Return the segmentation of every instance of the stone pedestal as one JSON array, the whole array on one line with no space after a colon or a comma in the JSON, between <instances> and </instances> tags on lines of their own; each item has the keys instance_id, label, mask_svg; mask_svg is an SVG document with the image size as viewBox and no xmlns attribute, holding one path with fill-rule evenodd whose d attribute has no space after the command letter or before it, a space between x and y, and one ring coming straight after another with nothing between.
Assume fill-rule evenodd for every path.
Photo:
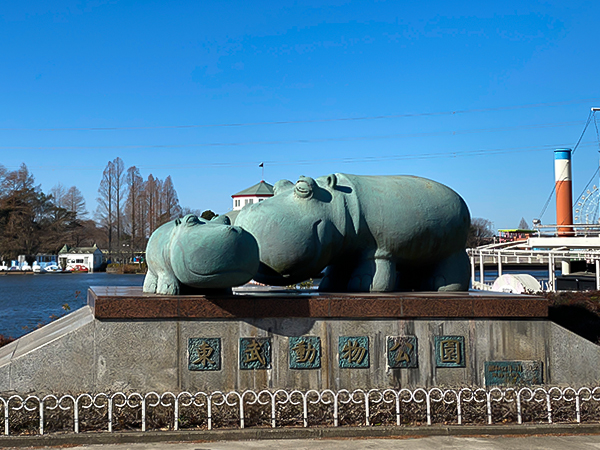
<instances>
[{"instance_id":1,"label":"stone pedestal","mask_svg":"<svg viewBox=\"0 0 600 450\"><path fill-rule=\"evenodd\" d=\"M173 297L143 294L140 287L95 287L89 289L87 306L0 349L0 391L139 391L199 391L261 389L343 389L430 386L488 385L501 383L588 384L598 381L600 370L600 348L547 320L548 302L541 297L482 292L452 293L333 294L269 292L243 293L226 297L192 296Z\"/></svg>"}]
</instances>

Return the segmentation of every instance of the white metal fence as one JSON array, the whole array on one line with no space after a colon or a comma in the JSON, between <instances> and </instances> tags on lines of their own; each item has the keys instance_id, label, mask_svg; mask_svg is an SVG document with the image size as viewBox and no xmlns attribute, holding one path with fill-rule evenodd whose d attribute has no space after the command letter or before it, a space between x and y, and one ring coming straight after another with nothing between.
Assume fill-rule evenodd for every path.
<instances>
[{"instance_id":1,"label":"white metal fence","mask_svg":"<svg viewBox=\"0 0 600 450\"><path fill-rule=\"evenodd\" d=\"M506 417L494 417L494 405L514 406L517 424L522 424L528 407L536 406L543 409L543 422L553 423L553 414L559 405L564 417L566 404L569 421L582 423L582 405L588 403L596 412L600 407L600 387L522 387L518 388L475 388L445 389L439 388L348 390L311 390L305 391L293 390L226 392L217 391L209 393L200 392L162 393L106 393L56 396L16 395L0 396L0 405L4 413L4 435L10 435L11 420L17 413L30 414L29 421L34 421L35 431L43 435L47 411L66 411L72 420L74 433L79 433L81 420L93 409L107 411L104 429L113 433L115 412L118 408L131 408L141 415L141 430L146 432L148 415L152 408L162 407L172 410L170 429L179 430L182 409L194 408L203 418L209 431L215 426L214 410L218 407L231 409L240 428L245 428L249 406L264 408L266 413L270 415L270 425L274 427L281 426L276 419L283 409L293 407L301 409L301 422L305 428L310 426L311 410L316 409L324 410L333 417L333 427L340 426L340 408L349 408L360 417L360 423L370 427L372 411L378 406L385 405L389 407L392 421L401 426L403 414L408 406L422 408L428 426L436 422L435 404L452 405L452 420L459 425L465 423L465 408L479 406L479 420L491 424L506 421Z\"/></svg>"}]
</instances>

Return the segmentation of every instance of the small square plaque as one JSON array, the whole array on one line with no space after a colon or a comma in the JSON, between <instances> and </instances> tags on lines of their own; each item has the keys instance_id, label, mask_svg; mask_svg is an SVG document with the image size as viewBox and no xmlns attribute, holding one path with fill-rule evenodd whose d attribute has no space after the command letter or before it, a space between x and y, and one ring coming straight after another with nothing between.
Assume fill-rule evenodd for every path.
<instances>
[{"instance_id":1,"label":"small square plaque","mask_svg":"<svg viewBox=\"0 0 600 450\"><path fill-rule=\"evenodd\" d=\"M292 369L317 369L321 367L321 341L319 337L311 336L304 336L300 337L290 337L289 342L289 367Z\"/></svg>"},{"instance_id":2,"label":"small square plaque","mask_svg":"<svg viewBox=\"0 0 600 450\"><path fill-rule=\"evenodd\" d=\"M216 371L221 370L221 338L188 338L188 369L192 371Z\"/></svg>"},{"instance_id":3,"label":"small square plaque","mask_svg":"<svg viewBox=\"0 0 600 450\"><path fill-rule=\"evenodd\" d=\"M485 382L486 386L505 386L528 385L539 385L543 383L542 361L486 361L484 365L485 373Z\"/></svg>"},{"instance_id":4,"label":"small square plaque","mask_svg":"<svg viewBox=\"0 0 600 450\"><path fill-rule=\"evenodd\" d=\"M271 338L240 338L239 354L240 368L244 370L267 369L271 368Z\"/></svg>"},{"instance_id":5,"label":"small square plaque","mask_svg":"<svg viewBox=\"0 0 600 450\"><path fill-rule=\"evenodd\" d=\"M387 354L388 366L391 368L418 368L418 361L417 340L416 336L387 336Z\"/></svg>"},{"instance_id":6,"label":"small square plaque","mask_svg":"<svg viewBox=\"0 0 600 450\"><path fill-rule=\"evenodd\" d=\"M436 367L451 367L458 368L466 366L465 361L464 340L464 336L434 336L435 344L435 349Z\"/></svg>"},{"instance_id":7,"label":"small square plaque","mask_svg":"<svg viewBox=\"0 0 600 450\"><path fill-rule=\"evenodd\" d=\"M339 368L369 368L369 338L366 336L360 336L358 337L339 337Z\"/></svg>"}]
</instances>

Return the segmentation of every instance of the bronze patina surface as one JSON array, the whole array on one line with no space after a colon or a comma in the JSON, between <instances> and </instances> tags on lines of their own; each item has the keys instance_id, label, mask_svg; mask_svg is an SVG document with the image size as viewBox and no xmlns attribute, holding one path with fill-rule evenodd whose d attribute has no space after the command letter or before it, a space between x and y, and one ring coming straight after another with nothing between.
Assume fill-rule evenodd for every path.
<instances>
[{"instance_id":1,"label":"bronze patina surface","mask_svg":"<svg viewBox=\"0 0 600 450\"><path fill-rule=\"evenodd\" d=\"M146 258L148 269L143 288L144 292L172 295L201 292L209 290L228 290L233 286L239 286L249 281L254 276L259 264L257 243L250 234L238 227L232 226L227 216L219 216L210 221L203 220L192 214L166 223L154 231L147 245Z\"/></svg>"},{"instance_id":2,"label":"bronze patina surface","mask_svg":"<svg viewBox=\"0 0 600 450\"><path fill-rule=\"evenodd\" d=\"M469 211L463 199L450 188L434 181L412 176L361 176L337 173L315 179L303 176L294 184L286 180L276 182L274 197L243 208L234 222L253 235L258 242L261 263L254 279L265 284L285 286L318 276L326 268L325 275L320 285L320 291L335 292L448 291L466 291L469 287L470 270L465 245L470 223Z\"/></svg>"}]
</instances>

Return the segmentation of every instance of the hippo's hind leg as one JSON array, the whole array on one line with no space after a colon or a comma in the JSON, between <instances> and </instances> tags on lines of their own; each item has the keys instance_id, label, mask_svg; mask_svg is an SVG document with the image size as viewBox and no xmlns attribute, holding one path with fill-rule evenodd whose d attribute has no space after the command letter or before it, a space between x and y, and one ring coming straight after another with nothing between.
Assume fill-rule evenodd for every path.
<instances>
[{"instance_id":1,"label":"hippo's hind leg","mask_svg":"<svg viewBox=\"0 0 600 450\"><path fill-rule=\"evenodd\" d=\"M425 284L424 289L436 291L466 291L469 289L470 275L470 262L467 254L465 250L460 250L437 264L430 273L428 278L424 280Z\"/></svg>"}]
</instances>

